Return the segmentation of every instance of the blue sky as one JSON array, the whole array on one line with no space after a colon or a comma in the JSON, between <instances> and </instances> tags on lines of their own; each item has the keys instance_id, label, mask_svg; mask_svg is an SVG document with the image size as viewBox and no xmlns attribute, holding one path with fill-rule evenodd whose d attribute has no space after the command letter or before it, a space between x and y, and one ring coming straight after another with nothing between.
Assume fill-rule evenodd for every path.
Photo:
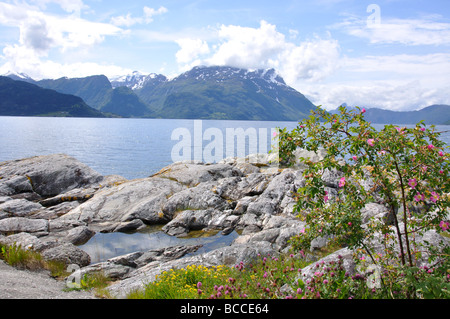
<instances>
[{"instance_id":1,"label":"blue sky","mask_svg":"<svg viewBox=\"0 0 450 319\"><path fill-rule=\"evenodd\" d=\"M145 73L158 73L173 77L197 65L227 65L251 69L264 68L275 68L288 84L307 96L315 104L331 109L343 104L399 110L414 110L433 104L450 104L450 0L382 0L250 1L172 0L168 1L36 0L0 0L0 75L10 71L25 73L35 79L84 76L102 74L112 77L138 71Z\"/></svg>"}]
</instances>

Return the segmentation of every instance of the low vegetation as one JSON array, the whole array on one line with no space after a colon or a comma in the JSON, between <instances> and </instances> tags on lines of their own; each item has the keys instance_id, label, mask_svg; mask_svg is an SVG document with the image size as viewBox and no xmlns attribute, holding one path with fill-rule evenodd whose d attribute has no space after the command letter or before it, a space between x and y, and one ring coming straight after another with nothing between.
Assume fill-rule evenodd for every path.
<instances>
[{"instance_id":1,"label":"low vegetation","mask_svg":"<svg viewBox=\"0 0 450 319\"><path fill-rule=\"evenodd\" d=\"M64 263L58 261L44 260L40 253L32 250L23 248L19 245L15 244L11 245L6 245L0 244L0 259L4 260L9 265L19 269L23 269L35 271L44 269L50 271L52 277L59 278L63 278L68 275L65 270L66 266Z\"/></svg>"},{"instance_id":2,"label":"low vegetation","mask_svg":"<svg viewBox=\"0 0 450 319\"><path fill-rule=\"evenodd\" d=\"M210 267L192 265L181 269L174 269L164 272L153 281L145 285L143 289L134 291L128 294L127 298L132 299L408 299L412 298L425 299L448 299L450 291L449 274L448 270L450 265L448 261L431 267L393 268L379 273L380 277L375 277L373 273L362 275L358 273L350 274L343 268L343 258L338 255L336 259L328 262L316 262L312 264L314 271L312 278L305 280L302 275L302 269L310 263L300 255L289 254L280 256L260 256L253 264L247 265L240 263L232 268L224 266Z\"/></svg>"},{"instance_id":3,"label":"low vegetation","mask_svg":"<svg viewBox=\"0 0 450 319\"><path fill-rule=\"evenodd\" d=\"M105 272L99 271L95 271L97 272L88 273L83 276L83 278L80 278L79 283L73 283L66 290L82 290L89 291L93 292L96 297L110 299L112 298L107 289L106 289L110 283L110 278L103 273Z\"/></svg>"},{"instance_id":4,"label":"low vegetation","mask_svg":"<svg viewBox=\"0 0 450 319\"><path fill-rule=\"evenodd\" d=\"M18 269L35 271L46 270L50 272L50 276L58 280L65 280L70 274L67 270L67 265L63 262L52 260L45 260L39 252L24 248L17 244L7 245L0 244L0 259L9 265ZM93 272L85 275L80 281L79 285L66 289L69 290L87 290L92 291L99 297L109 298L110 296L105 289L111 280L101 272Z\"/></svg>"},{"instance_id":5,"label":"low vegetation","mask_svg":"<svg viewBox=\"0 0 450 319\"><path fill-rule=\"evenodd\" d=\"M450 298L450 247L443 245L434 246L425 240L419 241L426 232L433 231L448 237L450 199L448 178L450 171L448 148L440 139L434 126L428 127L422 122L411 128L388 125L381 131L376 131L364 118L365 109L348 110L341 107L338 114L330 114L319 108L290 132L281 128L278 133L280 158L288 167L298 147L311 151L326 150L325 158L318 162L304 161L307 167L304 172L305 186L298 190L295 212L307 225L291 242L293 253L283 257L262 256L252 265L237 264L234 269L197 267L193 266L164 273L155 281L146 285L144 290L131 293L130 298L333 298L379 299ZM304 252L308 252L312 240L323 235L328 237L332 246L350 248L354 253L353 259L357 272L350 274L344 269L341 255L334 260L313 264L314 270L312 278L306 279L301 274L307 260L301 257ZM367 203L377 203L386 207L388 214L383 218L373 218L364 223L363 209ZM337 193L329 194L322 178L326 169L341 173ZM370 186L361 182L370 178Z\"/></svg>"}]
</instances>

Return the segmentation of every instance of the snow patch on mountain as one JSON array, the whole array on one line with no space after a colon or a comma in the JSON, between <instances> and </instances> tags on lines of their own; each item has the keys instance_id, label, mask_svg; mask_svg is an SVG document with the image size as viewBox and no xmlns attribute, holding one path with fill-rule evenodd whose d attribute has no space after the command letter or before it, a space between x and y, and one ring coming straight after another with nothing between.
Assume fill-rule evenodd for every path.
<instances>
[{"instance_id":1,"label":"snow patch on mountain","mask_svg":"<svg viewBox=\"0 0 450 319\"><path fill-rule=\"evenodd\" d=\"M8 72L0 76L3 76L11 78L15 80L21 80L25 81L34 80L26 74L24 73L8 71Z\"/></svg>"},{"instance_id":2,"label":"snow patch on mountain","mask_svg":"<svg viewBox=\"0 0 450 319\"><path fill-rule=\"evenodd\" d=\"M138 71L135 71L130 74L114 77L110 79L111 84L113 88L122 87L120 86L125 86L132 89L132 90L136 90L140 89L145 86L147 82L154 80L162 81L166 81L168 79L164 76L159 74L152 73L148 74L144 74Z\"/></svg>"},{"instance_id":3,"label":"snow patch on mountain","mask_svg":"<svg viewBox=\"0 0 450 319\"><path fill-rule=\"evenodd\" d=\"M274 84L280 86L287 86L282 77L277 74L277 72L273 69L266 69L250 70L237 68L233 67L223 66L208 67L204 66L197 66L192 69L184 73L173 79L175 81L182 78L192 78L196 80L203 80L214 79L218 82L223 82L223 81L235 78L241 78L245 80L257 81L262 79L269 83Z\"/></svg>"}]
</instances>

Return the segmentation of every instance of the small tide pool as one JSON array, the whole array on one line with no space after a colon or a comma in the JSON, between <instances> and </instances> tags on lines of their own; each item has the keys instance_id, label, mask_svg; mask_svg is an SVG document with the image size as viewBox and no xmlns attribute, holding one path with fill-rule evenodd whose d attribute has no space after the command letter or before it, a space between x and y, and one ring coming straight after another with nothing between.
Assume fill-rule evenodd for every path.
<instances>
[{"instance_id":1,"label":"small tide pool","mask_svg":"<svg viewBox=\"0 0 450 319\"><path fill-rule=\"evenodd\" d=\"M220 232L214 232L194 231L190 232L188 237L184 237L180 238L168 235L161 230L161 226L149 226L142 230L134 233L97 233L85 244L78 246L90 255L92 264L105 261L111 258L134 252L140 251L144 252L148 250L157 249L181 245L204 245L193 254L201 254L219 248L230 245L240 235L235 231L225 236Z\"/></svg>"}]
</instances>

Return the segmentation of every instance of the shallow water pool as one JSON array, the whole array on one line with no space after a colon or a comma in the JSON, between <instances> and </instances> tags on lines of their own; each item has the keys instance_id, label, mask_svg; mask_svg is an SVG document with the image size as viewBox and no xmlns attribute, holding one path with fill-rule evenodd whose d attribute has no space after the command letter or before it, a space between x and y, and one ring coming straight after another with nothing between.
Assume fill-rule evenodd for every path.
<instances>
[{"instance_id":1,"label":"shallow water pool","mask_svg":"<svg viewBox=\"0 0 450 319\"><path fill-rule=\"evenodd\" d=\"M209 233L201 231L194 231L189 233L189 237L180 238L168 235L161 230L161 226L150 226L138 232L132 233L97 233L86 243L78 247L90 255L92 264L105 261L111 258L138 251L144 251L163 248L180 245L204 245L193 254L201 254L221 247L228 246L240 235L235 231L227 235L222 235L222 232Z\"/></svg>"}]
</instances>

